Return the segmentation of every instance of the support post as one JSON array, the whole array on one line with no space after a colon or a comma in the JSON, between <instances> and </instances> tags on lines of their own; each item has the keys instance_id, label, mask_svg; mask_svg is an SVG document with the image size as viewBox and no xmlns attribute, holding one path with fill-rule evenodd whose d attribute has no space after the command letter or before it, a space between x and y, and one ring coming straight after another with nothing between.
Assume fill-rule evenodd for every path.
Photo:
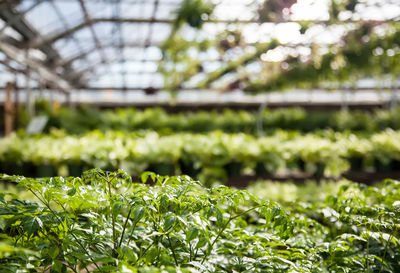
<instances>
[{"instance_id":1,"label":"support post","mask_svg":"<svg viewBox=\"0 0 400 273\"><path fill-rule=\"evenodd\" d=\"M51 88L49 91L49 99L51 112L54 113L54 92L56 92L56 89L55 88Z\"/></svg>"},{"instance_id":2,"label":"support post","mask_svg":"<svg viewBox=\"0 0 400 273\"><path fill-rule=\"evenodd\" d=\"M28 64L26 71L26 85L25 89L26 95L26 105L29 116L32 117L34 116L35 109L33 93L30 84L30 68ZM26 58L29 59L29 51L26 51Z\"/></svg>"},{"instance_id":3,"label":"support post","mask_svg":"<svg viewBox=\"0 0 400 273\"><path fill-rule=\"evenodd\" d=\"M11 82L7 82L5 90L6 95L4 108L5 112L5 135L8 136L13 132L13 122L14 108L12 100L12 95L13 83Z\"/></svg>"},{"instance_id":4,"label":"support post","mask_svg":"<svg viewBox=\"0 0 400 273\"><path fill-rule=\"evenodd\" d=\"M390 100L389 104L390 106L390 110L394 110L397 106L398 103L397 98L397 92L398 90L396 88L395 81L393 81L391 86L390 95Z\"/></svg>"},{"instance_id":5,"label":"support post","mask_svg":"<svg viewBox=\"0 0 400 273\"><path fill-rule=\"evenodd\" d=\"M342 94L341 99L342 99L341 106L341 111L345 111L344 112L348 111L349 107L348 105L347 92L343 86L341 85L343 84L339 84L339 89L341 89L341 96Z\"/></svg>"},{"instance_id":6,"label":"support post","mask_svg":"<svg viewBox=\"0 0 400 273\"><path fill-rule=\"evenodd\" d=\"M65 93L66 99L66 105L68 108L72 108L72 106L71 93Z\"/></svg>"},{"instance_id":7,"label":"support post","mask_svg":"<svg viewBox=\"0 0 400 273\"><path fill-rule=\"evenodd\" d=\"M20 120L19 105L19 95L18 78L16 73L15 76L14 84L15 100L15 128L19 128L20 124Z\"/></svg>"}]
</instances>

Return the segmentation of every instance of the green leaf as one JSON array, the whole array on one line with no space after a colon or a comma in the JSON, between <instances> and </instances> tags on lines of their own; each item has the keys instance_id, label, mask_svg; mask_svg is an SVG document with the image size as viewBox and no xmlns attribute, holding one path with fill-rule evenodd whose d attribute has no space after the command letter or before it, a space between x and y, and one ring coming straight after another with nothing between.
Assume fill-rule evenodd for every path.
<instances>
[{"instance_id":1,"label":"green leaf","mask_svg":"<svg viewBox=\"0 0 400 273\"><path fill-rule=\"evenodd\" d=\"M173 215L169 215L171 216L167 216L166 221L165 219L164 229L167 231L173 226L176 221L176 217Z\"/></svg>"},{"instance_id":2,"label":"green leaf","mask_svg":"<svg viewBox=\"0 0 400 273\"><path fill-rule=\"evenodd\" d=\"M52 247L48 250L48 254L53 261L57 256L59 253L59 248L55 246L53 247Z\"/></svg>"},{"instance_id":3,"label":"green leaf","mask_svg":"<svg viewBox=\"0 0 400 273\"><path fill-rule=\"evenodd\" d=\"M70 196L74 196L77 191L76 188L71 188L73 189L71 189L66 193Z\"/></svg>"},{"instance_id":4,"label":"green leaf","mask_svg":"<svg viewBox=\"0 0 400 273\"><path fill-rule=\"evenodd\" d=\"M114 218L120 214L123 207L123 203L119 202L116 202L113 206L112 210L112 214L113 218Z\"/></svg>"},{"instance_id":5,"label":"green leaf","mask_svg":"<svg viewBox=\"0 0 400 273\"><path fill-rule=\"evenodd\" d=\"M54 261L51 268L51 272L63 272L63 265L61 261L57 260L55 261Z\"/></svg>"},{"instance_id":6,"label":"green leaf","mask_svg":"<svg viewBox=\"0 0 400 273\"><path fill-rule=\"evenodd\" d=\"M134 252L133 252L131 248L127 247L123 247L122 250L122 252L124 256L127 260L131 262L135 262L138 258L137 254Z\"/></svg>"},{"instance_id":7,"label":"green leaf","mask_svg":"<svg viewBox=\"0 0 400 273\"><path fill-rule=\"evenodd\" d=\"M161 196L160 201L160 206L163 211L166 211L168 209L169 203L169 199L167 195L165 194Z\"/></svg>"},{"instance_id":8,"label":"green leaf","mask_svg":"<svg viewBox=\"0 0 400 273\"><path fill-rule=\"evenodd\" d=\"M186 233L186 240L189 242L198 237L199 231L200 230L196 227L191 227Z\"/></svg>"},{"instance_id":9,"label":"green leaf","mask_svg":"<svg viewBox=\"0 0 400 273\"><path fill-rule=\"evenodd\" d=\"M223 225L223 217L222 212L218 209L216 209L216 211L217 225L220 227L224 226Z\"/></svg>"},{"instance_id":10,"label":"green leaf","mask_svg":"<svg viewBox=\"0 0 400 273\"><path fill-rule=\"evenodd\" d=\"M119 169L118 169L117 173L117 177L124 179L125 181L129 183L132 182L132 178L126 171Z\"/></svg>"},{"instance_id":11,"label":"green leaf","mask_svg":"<svg viewBox=\"0 0 400 273\"><path fill-rule=\"evenodd\" d=\"M133 221L135 222L139 222L141 220L145 213L145 208L143 207L136 207L133 212Z\"/></svg>"},{"instance_id":12,"label":"green leaf","mask_svg":"<svg viewBox=\"0 0 400 273\"><path fill-rule=\"evenodd\" d=\"M151 179L154 183L157 176L155 173L151 172L144 172L143 174L142 172L141 179L141 180L143 184L147 183L147 182L149 175Z\"/></svg>"},{"instance_id":13,"label":"green leaf","mask_svg":"<svg viewBox=\"0 0 400 273\"><path fill-rule=\"evenodd\" d=\"M39 217L38 219L38 217L25 216L22 221L24 228L25 232L27 232L28 236L28 237L37 232L39 228L43 228L43 224Z\"/></svg>"},{"instance_id":14,"label":"green leaf","mask_svg":"<svg viewBox=\"0 0 400 273\"><path fill-rule=\"evenodd\" d=\"M196 245L196 249L204 247L209 241L206 237L201 237Z\"/></svg>"},{"instance_id":15,"label":"green leaf","mask_svg":"<svg viewBox=\"0 0 400 273\"><path fill-rule=\"evenodd\" d=\"M152 247L147 251L146 256L146 262L150 264L153 264L154 263L158 253L157 249L158 248Z\"/></svg>"}]
</instances>

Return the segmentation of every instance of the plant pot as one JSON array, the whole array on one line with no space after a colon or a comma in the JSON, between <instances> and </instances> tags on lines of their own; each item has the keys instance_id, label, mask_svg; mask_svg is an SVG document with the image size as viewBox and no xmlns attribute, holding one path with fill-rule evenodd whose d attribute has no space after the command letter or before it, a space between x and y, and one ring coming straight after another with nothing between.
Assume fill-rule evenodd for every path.
<instances>
[{"instance_id":1,"label":"plant pot","mask_svg":"<svg viewBox=\"0 0 400 273\"><path fill-rule=\"evenodd\" d=\"M306 170L306 163L303 159L299 158L298 160L297 158L296 164L297 162L297 166L300 171L305 172Z\"/></svg>"},{"instance_id":2,"label":"plant pot","mask_svg":"<svg viewBox=\"0 0 400 273\"><path fill-rule=\"evenodd\" d=\"M27 162L26 162L22 164L23 171L23 175L27 177L34 177L36 173L36 167L33 163Z\"/></svg>"},{"instance_id":3,"label":"plant pot","mask_svg":"<svg viewBox=\"0 0 400 273\"><path fill-rule=\"evenodd\" d=\"M6 163L2 161L0 161L0 174L5 173L6 173L7 168L6 167Z\"/></svg>"},{"instance_id":4,"label":"plant pot","mask_svg":"<svg viewBox=\"0 0 400 273\"><path fill-rule=\"evenodd\" d=\"M317 162L316 164L315 162L315 167L316 167L314 172L313 175L315 177L320 178L324 176L325 168L326 168L326 164L322 162Z\"/></svg>"},{"instance_id":5,"label":"plant pot","mask_svg":"<svg viewBox=\"0 0 400 273\"><path fill-rule=\"evenodd\" d=\"M224 166L224 167L228 176L228 177L239 176L241 175L242 171L243 164L240 162L231 162L225 165Z\"/></svg>"},{"instance_id":6,"label":"plant pot","mask_svg":"<svg viewBox=\"0 0 400 273\"><path fill-rule=\"evenodd\" d=\"M67 164L68 170L68 175L71 176L76 177L80 177L82 174L84 170L83 164L75 163L69 163Z\"/></svg>"},{"instance_id":7,"label":"plant pot","mask_svg":"<svg viewBox=\"0 0 400 273\"><path fill-rule=\"evenodd\" d=\"M100 168L104 171L112 172L116 171L116 168L111 165L107 165L103 167Z\"/></svg>"},{"instance_id":8,"label":"plant pot","mask_svg":"<svg viewBox=\"0 0 400 273\"><path fill-rule=\"evenodd\" d=\"M361 157L349 157L348 160L350 164L350 169L353 171L362 171L363 169L364 163L364 159Z\"/></svg>"},{"instance_id":9,"label":"plant pot","mask_svg":"<svg viewBox=\"0 0 400 273\"><path fill-rule=\"evenodd\" d=\"M188 175L193 178L197 178L197 177L201 171L201 168L195 168L195 163L191 161L187 161L180 159L179 162L181 173L184 174Z\"/></svg>"},{"instance_id":10,"label":"plant pot","mask_svg":"<svg viewBox=\"0 0 400 273\"><path fill-rule=\"evenodd\" d=\"M374 162L375 171L378 172L388 172L392 171L392 165L390 161L386 163L387 162L383 162L377 159L375 159Z\"/></svg>"},{"instance_id":11,"label":"plant pot","mask_svg":"<svg viewBox=\"0 0 400 273\"><path fill-rule=\"evenodd\" d=\"M255 172L257 177L261 177L270 176L272 173L266 166L264 162L257 162L255 169Z\"/></svg>"},{"instance_id":12,"label":"plant pot","mask_svg":"<svg viewBox=\"0 0 400 273\"><path fill-rule=\"evenodd\" d=\"M5 166L4 173L11 175L17 175L26 176L28 172L24 166L24 164L8 164Z\"/></svg>"},{"instance_id":13,"label":"plant pot","mask_svg":"<svg viewBox=\"0 0 400 273\"><path fill-rule=\"evenodd\" d=\"M391 167L392 171L396 172L400 172L400 160L392 160L391 163Z\"/></svg>"},{"instance_id":14,"label":"plant pot","mask_svg":"<svg viewBox=\"0 0 400 273\"><path fill-rule=\"evenodd\" d=\"M175 175L175 168L174 164L170 163L153 163L152 165L151 163L147 169L147 170L155 173L161 175L166 175L171 176Z\"/></svg>"},{"instance_id":15,"label":"plant pot","mask_svg":"<svg viewBox=\"0 0 400 273\"><path fill-rule=\"evenodd\" d=\"M32 177L35 176L35 166L31 163L21 163L3 162L5 163L1 163L1 169L0 173L4 173L10 175L19 175L28 177Z\"/></svg>"},{"instance_id":16,"label":"plant pot","mask_svg":"<svg viewBox=\"0 0 400 273\"><path fill-rule=\"evenodd\" d=\"M36 168L36 177L52 177L57 175L57 169L55 166L46 164L41 164L43 165L38 165Z\"/></svg>"}]
</instances>

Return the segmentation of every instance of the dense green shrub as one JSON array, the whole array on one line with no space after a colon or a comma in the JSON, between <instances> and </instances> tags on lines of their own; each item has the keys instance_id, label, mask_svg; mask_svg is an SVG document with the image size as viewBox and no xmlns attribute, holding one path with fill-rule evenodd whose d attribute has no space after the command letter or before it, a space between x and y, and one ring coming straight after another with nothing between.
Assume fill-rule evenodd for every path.
<instances>
[{"instance_id":1,"label":"dense green shrub","mask_svg":"<svg viewBox=\"0 0 400 273\"><path fill-rule=\"evenodd\" d=\"M89 106L79 106L71 109L63 107L56 113L52 113L46 107L41 112L50 116L47 131L52 127L62 129L72 134L84 133L91 130L98 129L103 131L112 130L132 131L146 129L167 132L208 132L216 130L220 130L233 133L242 132L254 134L259 133L270 133L278 129L291 130L298 130L304 132L309 132L321 129L332 129L336 131L344 131L348 130L374 132L388 128L400 129L400 107L391 111L379 110L370 113L359 111L335 111L331 112L321 111L307 111L301 108L291 108L271 110L267 109L262 112L236 111L226 109L221 112L213 111L209 112L203 111L184 113L169 114L160 108L150 108L142 111L132 108L105 110L101 111Z\"/></svg>"},{"instance_id":2,"label":"dense green shrub","mask_svg":"<svg viewBox=\"0 0 400 273\"><path fill-rule=\"evenodd\" d=\"M301 172L316 176L331 175L338 175L350 167L354 170L362 170L397 171L400 160L400 131L388 130L380 133L370 134L356 134L327 131L305 134L297 132L277 131L273 135L262 137L246 134L228 134L220 132L205 134L182 133L167 135L151 132L126 133L115 131L102 132L94 131L82 136L68 135L58 131L50 135L34 136L15 135L11 137L0 139L0 173L19 174L39 177L56 175L59 169L63 175L69 174L78 175L85 169L96 167L111 170L122 168L131 173L137 173L149 170L165 175L186 174L201 178L215 176L217 180L222 181L228 177L249 174L263 176L280 173Z\"/></svg>"},{"instance_id":3,"label":"dense green shrub","mask_svg":"<svg viewBox=\"0 0 400 273\"><path fill-rule=\"evenodd\" d=\"M247 192L234 190L222 186L208 189L187 177L163 177L150 173L143 173L142 182L153 181L155 186L133 182L124 171L108 172L95 169L83 174L82 178L70 178L56 177L44 179L3 176L0 179L15 181L33 193L38 198L38 203L20 200L13 194L0 193L0 233L3 240L0 245L0 272L35 272L40 271L61 272L77 272L84 270L98 272L400 272L399 230L400 220L400 182L388 181L381 187L369 187L352 184L343 186L336 195L314 203L292 203L283 207L276 203L266 200L260 200Z\"/></svg>"}]
</instances>

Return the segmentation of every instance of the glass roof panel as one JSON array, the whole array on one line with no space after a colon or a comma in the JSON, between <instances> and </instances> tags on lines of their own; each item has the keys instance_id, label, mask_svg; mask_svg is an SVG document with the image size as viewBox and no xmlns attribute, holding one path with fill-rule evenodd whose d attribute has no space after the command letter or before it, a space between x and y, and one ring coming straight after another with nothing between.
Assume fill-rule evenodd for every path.
<instances>
[{"instance_id":1,"label":"glass roof panel","mask_svg":"<svg viewBox=\"0 0 400 273\"><path fill-rule=\"evenodd\" d=\"M113 35L114 31L115 24L106 22L103 22L95 24L94 23L93 28L95 33L98 37L99 41L101 42L103 37L106 39L111 36ZM93 38L92 35L91 37ZM88 29L87 27L86 29Z\"/></svg>"},{"instance_id":2,"label":"glass roof panel","mask_svg":"<svg viewBox=\"0 0 400 273\"><path fill-rule=\"evenodd\" d=\"M53 8L53 12L55 12L58 16L59 14L59 20L61 19L63 23L67 26L71 27L84 20L84 15L81 10L80 3L79 5L79 0L73 1L63 1L51 0L51 1Z\"/></svg>"},{"instance_id":3,"label":"glass roof panel","mask_svg":"<svg viewBox=\"0 0 400 273\"><path fill-rule=\"evenodd\" d=\"M108 3L88 2L85 2L85 6L91 18L109 18L114 16L114 5Z\"/></svg>"},{"instance_id":4,"label":"glass roof panel","mask_svg":"<svg viewBox=\"0 0 400 273\"><path fill-rule=\"evenodd\" d=\"M43 2L33 9L26 14L25 17L36 29L41 31L41 33L46 34L56 30L62 28L62 24L57 14L53 10L50 3L46 1L47 2Z\"/></svg>"},{"instance_id":5,"label":"glass roof panel","mask_svg":"<svg viewBox=\"0 0 400 273\"><path fill-rule=\"evenodd\" d=\"M178 9L179 5L179 3L171 4L173 3L165 3L165 1L160 1L156 15L156 18L159 19L170 19L174 17L175 17L176 10Z\"/></svg>"},{"instance_id":6,"label":"glass roof panel","mask_svg":"<svg viewBox=\"0 0 400 273\"><path fill-rule=\"evenodd\" d=\"M79 71L92 67L100 74L107 74L99 84L121 85L125 80L135 86L154 84L155 78L162 76L157 72L157 64L146 60L162 60L162 53L159 47L171 34L171 28L176 12L183 0L83 0L88 15L86 19L80 0L45 0L25 14L25 20L43 36L34 41L41 50L47 46L52 46L64 59L79 57L73 64L73 68ZM208 39L214 42L209 49L202 52L191 49L185 49L184 55L202 62L202 70L195 78L200 79L207 73L215 72L230 60L238 60L245 54L254 54L255 43L265 43L277 38L281 46L264 53L253 61L237 70L222 77L219 81L226 82L244 71L257 74L263 62L280 62L288 56L301 56L308 60L312 54L310 43L317 43L323 45L318 52L328 51L327 45L339 44L345 34L355 28L356 22L345 24L341 22L328 26L323 22L315 22L302 31L303 26L297 20L330 20L330 0L299 0L285 12L279 20L262 23L258 22L258 11L263 0L210 0L217 5L209 22L205 23L200 31L185 25L177 32L188 42L197 42ZM398 20L400 15L400 6L397 0L361 0L355 7L354 12L340 12L339 20ZM229 32L239 32L242 38L238 46L222 50L218 42L223 41L222 36ZM38 0L21 0L16 9L21 12L31 8ZM22 40L21 35L9 27L2 34ZM142 73L141 76L132 76L131 73ZM250 22L233 22L237 20ZM115 22L122 18L123 22ZM91 85L97 80L92 79ZM129 74L124 78L123 73ZM87 19L94 21L87 23ZM286 1L276 1L281 3Z\"/></svg>"},{"instance_id":7,"label":"glass roof panel","mask_svg":"<svg viewBox=\"0 0 400 273\"><path fill-rule=\"evenodd\" d=\"M22 1L16 8L19 12L23 12L28 9L34 4L38 1L34 0L24 0L26 1Z\"/></svg>"},{"instance_id":8,"label":"glass roof panel","mask_svg":"<svg viewBox=\"0 0 400 273\"><path fill-rule=\"evenodd\" d=\"M147 19L151 18L154 6L154 2L151 0L146 0L142 1L138 1L138 2L134 4L128 3L121 4L121 18L132 18L143 19Z\"/></svg>"},{"instance_id":9,"label":"glass roof panel","mask_svg":"<svg viewBox=\"0 0 400 273\"><path fill-rule=\"evenodd\" d=\"M152 35L151 40L152 44L159 45L161 45L163 41L165 41L169 36L171 32L171 26L167 24L155 23L151 26L152 28L152 33L154 33L157 35Z\"/></svg>"},{"instance_id":10,"label":"glass roof panel","mask_svg":"<svg viewBox=\"0 0 400 273\"><path fill-rule=\"evenodd\" d=\"M126 23L122 29L122 35L125 42L128 47L135 47L141 45L143 45L148 33L149 25L150 24L138 23Z\"/></svg>"},{"instance_id":11,"label":"glass roof panel","mask_svg":"<svg viewBox=\"0 0 400 273\"><path fill-rule=\"evenodd\" d=\"M58 40L54 45L55 48L58 52L63 58L67 58L67 57L72 55L76 52L78 51L78 53L80 49L76 43L76 42L71 39L66 39L68 40Z\"/></svg>"}]
</instances>

